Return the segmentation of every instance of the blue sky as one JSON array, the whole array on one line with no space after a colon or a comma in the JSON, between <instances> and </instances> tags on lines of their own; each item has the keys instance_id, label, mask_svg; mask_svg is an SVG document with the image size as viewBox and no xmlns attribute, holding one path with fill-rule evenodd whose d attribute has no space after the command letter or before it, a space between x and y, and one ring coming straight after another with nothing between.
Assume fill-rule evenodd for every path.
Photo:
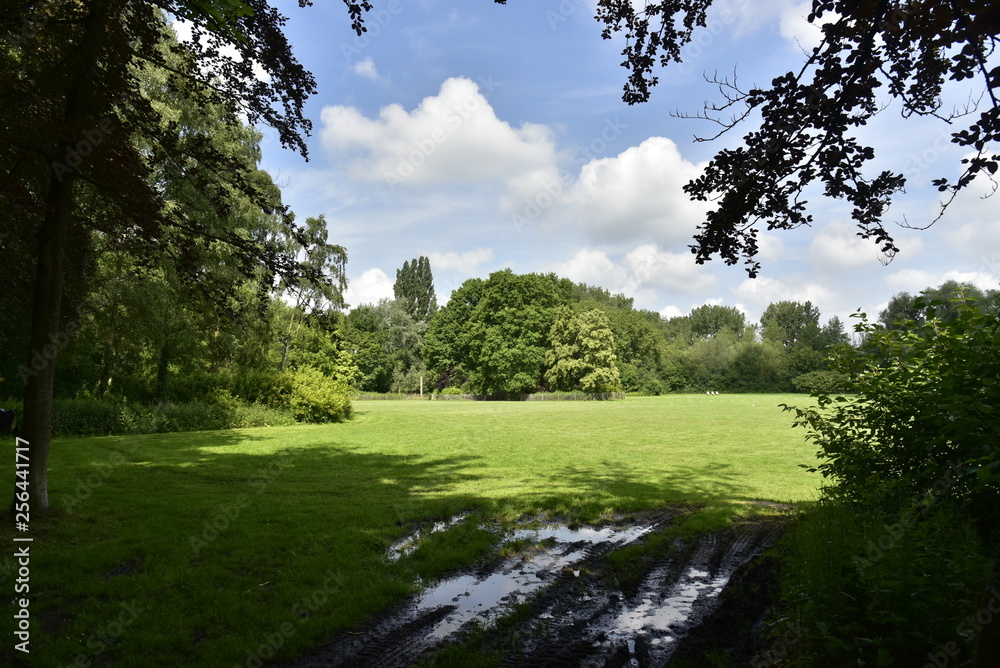
<instances>
[{"instance_id":1,"label":"blue sky","mask_svg":"<svg viewBox=\"0 0 1000 668\"><path fill-rule=\"evenodd\" d=\"M742 85L765 84L777 75L799 67L816 30L804 22L806 4L787 0L759 3L748 0L717 1L707 29L685 50L685 64L664 70L649 102L631 107L622 102L621 41L601 39L592 0L512 0L504 7L487 0L375 0L376 11L368 16L369 33L359 39L351 32L343 4L331 1L300 10L293 1L278 5L290 19L286 30L298 58L316 75L319 91L306 109L314 124L309 163L279 145L273 132L265 130L263 167L271 172L298 218L326 213L331 240L348 248L349 305L369 303L390 295L396 269L419 254L429 256L440 304L466 279L509 267L516 272L552 272L634 297L636 306L675 316L706 302L740 307L755 321L769 302L782 299L811 300L826 318L836 314L844 320L859 307L875 315L895 292L917 290L953 278L995 288L1000 280L1000 216L995 216L996 200L980 198L988 183L964 195L938 224L923 232L894 226L901 253L888 265L880 263L875 245L856 238L845 204L811 198L814 227L763 236L761 277L749 280L742 268L717 261L698 267L687 247L705 209L687 200L681 188L719 148L738 145L742 130L710 143L696 143L692 137L716 132L709 122L678 118L672 112L698 113L704 102L720 99L703 74L737 74ZM890 212L891 220L922 226L933 218L937 194L928 184L936 176L956 177L958 158L940 121L902 120L897 107L890 107L862 135L875 145L880 166L901 169L910 177L907 190Z\"/></svg>"}]
</instances>

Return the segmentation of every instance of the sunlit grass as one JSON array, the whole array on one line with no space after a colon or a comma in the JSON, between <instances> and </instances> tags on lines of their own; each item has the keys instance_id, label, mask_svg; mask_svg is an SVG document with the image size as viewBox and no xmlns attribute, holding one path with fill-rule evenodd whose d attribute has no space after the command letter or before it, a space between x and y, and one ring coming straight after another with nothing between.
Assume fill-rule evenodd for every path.
<instances>
[{"instance_id":1,"label":"sunlit grass","mask_svg":"<svg viewBox=\"0 0 1000 668\"><path fill-rule=\"evenodd\" d=\"M54 441L50 463L50 499L55 510L45 519L33 515L31 573L32 661L33 665L251 665L268 653L284 658L364 619L413 591L415 575L429 577L483 554L490 538L475 527L481 521L507 521L538 511L587 522L612 514L679 504L708 505L705 517L722 518L753 509L752 500L791 502L815 499L819 479L797 465L814 461L814 451L777 404L808 401L800 395L679 396L604 402L356 402L356 418L347 424ZM447 517L463 510L474 512L467 522L429 541L411 556L392 563L384 558L386 548L421 520ZM12 594L16 573L10 557L0 559L0 586ZM9 498L13 491L13 455L0 489ZM9 521L0 532L0 540L12 546Z\"/></svg>"}]
</instances>

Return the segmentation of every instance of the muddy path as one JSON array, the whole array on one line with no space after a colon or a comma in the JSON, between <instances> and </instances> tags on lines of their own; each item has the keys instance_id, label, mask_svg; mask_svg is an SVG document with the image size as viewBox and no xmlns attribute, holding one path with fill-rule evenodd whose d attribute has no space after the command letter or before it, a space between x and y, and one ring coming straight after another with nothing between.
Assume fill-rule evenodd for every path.
<instances>
[{"instance_id":1,"label":"muddy path","mask_svg":"<svg viewBox=\"0 0 1000 668\"><path fill-rule=\"evenodd\" d=\"M463 642L475 655L491 655L503 666L702 666L706 654L726 652L731 665L748 665L749 657L760 652L759 625L768 608L767 583L773 575L758 557L782 535L790 520L781 517L742 522L722 530L682 539L668 533L676 516L670 511L595 527L535 526L516 529L507 537L531 546L522 553L446 578L360 628L333 638L286 665L290 668L435 665Z\"/></svg>"}]
</instances>

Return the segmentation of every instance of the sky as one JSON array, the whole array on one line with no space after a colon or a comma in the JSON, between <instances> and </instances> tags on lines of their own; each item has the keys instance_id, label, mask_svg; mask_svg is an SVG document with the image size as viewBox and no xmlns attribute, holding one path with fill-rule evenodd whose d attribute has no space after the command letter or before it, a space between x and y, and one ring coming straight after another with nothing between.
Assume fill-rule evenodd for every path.
<instances>
[{"instance_id":1,"label":"sky","mask_svg":"<svg viewBox=\"0 0 1000 668\"><path fill-rule=\"evenodd\" d=\"M835 315L845 322L859 308L875 317L896 292L916 292L952 278L992 289L1000 284L1000 217L988 183L975 183L931 229L916 230L933 220L939 199L932 178L957 176L962 152L949 144L947 126L936 120L902 119L898 106L889 106L860 136L876 148L877 167L904 171L908 188L889 211L890 228L901 252L886 265L874 243L857 238L845 203L810 197L811 228L762 233L759 278L750 279L741 265L728 266L717 259L699 267L688 247L706 208L687 199L682 189L720 148L737 146L748 125L709 143L694 140L717 132L712 122L688 118L721 96L704 76L737 76L741 86L766 85L773 77L801 66L818 32L804 20L808 5L792 0L716 0L706 27L682 53L684 63L661 70L650 101L630 107L620 99L628 71L620 67L622 40L602 40L592 0L510 0L506 7L487 0L375 0L362 38L351 32L344 4L329 0L304 9L283 0L277 6L290 19L285 29L297 58L316 76L318 91L305 110L314 124L308 160L280 146L275 133L264 127L262 168L270 171L299 220L325 213L331 242L347 247L350 307L390 297L397 268L423 254L430 259L439 305L464 281L510 267L515 273L549 272L634 297L635 306L675 317L705 303L739 307L754 322L774 300L812 301L825 320Z\"/></svg>"}]
</instances>

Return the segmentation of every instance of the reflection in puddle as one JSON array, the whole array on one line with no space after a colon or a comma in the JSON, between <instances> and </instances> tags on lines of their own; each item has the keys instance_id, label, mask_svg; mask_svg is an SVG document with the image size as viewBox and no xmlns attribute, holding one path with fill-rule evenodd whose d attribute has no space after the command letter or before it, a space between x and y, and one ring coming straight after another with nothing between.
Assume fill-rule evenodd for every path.
<instances>
[{"instance_id":1,"label":"reflection in puddle","mask_svg":"<svg viewBox=\"0 0 1000 668\"><path fill-rule=\"evenodd\" d=\"M428 633L436 639L442 639L474 619L488 622L505 613L514 605L525 600L527 596L556 578L566 568L586 557L595 545L604 544L618 546L626 544L649 532L653 526L622 528L599 528L583 527L575 530L557 525L535 529L525 529L514 531L511 537L516 540L528 540L536 543L552 540L554 544L530 556L507 560L499 571L487 577L463 576L444 581L422 593L416 603L417 610L424 611L446 606L455 606L455 610L437 623Z\"/></svg>"},{"instance_id":2,"label":"reflection in puddle","mask_svg":"<svg viewBox=\"0 0 1000 668\"><path fill-rule=\"evenodd\" d=\"M695 604L699 599L715 597L722 591L729 579L729 574L723 574L711 579L707 571L691 568L666 595L658 595L654 587L647 588L647 596L642 599L637 606L623 610L607 631L607 635L612 638L633 638L636 633L645 630L660 632L669 632L672 626L685 624L689 620ZM675 638L669 634L653 641L661 639L665 642L672 642Z\"/></svg>"},{"instance_id":3,"label":"reflection in puddle","mask_svg":"<svg viewBox=\"0 0 1000 668\"><path fill-rule=\"evenodd\" d=\"M446 521L441 521L435 522L431 528L422 533L418 530L396 543L390 546L386 555L390 561L397 561L402 557L408 555L417 549L421 536L440 532L448 529L465 521L470 513L461 513L453 517Z\"/></svg>"}]
</instances>

